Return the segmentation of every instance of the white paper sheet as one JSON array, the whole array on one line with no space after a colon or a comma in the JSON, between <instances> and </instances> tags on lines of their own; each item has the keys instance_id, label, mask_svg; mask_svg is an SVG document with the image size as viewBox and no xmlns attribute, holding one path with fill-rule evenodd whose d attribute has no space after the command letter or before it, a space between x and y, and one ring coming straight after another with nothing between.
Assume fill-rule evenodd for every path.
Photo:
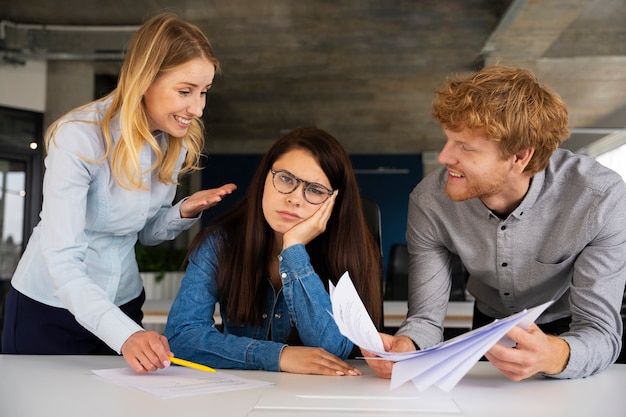
<instances>
[{"instance_id":1,"label":"white paper sheet","mask_svg":"<svg viewBox=\"0 0 626 417\"><path fill-rule=\"evenodd\" d=\"M418 390L422 391L434 385L445 391L450 391L478 360L494 345L499 342L512 347L512 342L505 334L516 325L526 329L550 305L552 301L496 321L480 328L468 332L427 349L403 353L385 352L381 339L354 287L347 271L340 279L335 287L331 286L330 292L334 318L341 332L355 344L385 359L396 362L392 372L390 389L394 389L411 380Z\"/></svg>"},{"instance_id":2,"label":"white paper sheet","mask_svg":"<svg viewBox=\"0 0 626 417\"><path fill-rule=\"evenodd\" d=\"M330 281L329 286L329 294L331 298L332 306L332 314L342 334L358 346L362 346L373 352L384 352L384 348L382 340L377 330L359 296L349 276L348 271L342 275L336 287ZM359 344L354 341L359 339Z\"/></svg>"},{"instance_id":3,"label":"white paper sheet","mask_svg":"<svg viewBox=\"0 0 626 417\"><path fill-rule=\"evenodd\" d=\"M129 368L123 368L92 370L94 374L110 382L123 386L137 389L163 398L167 398L205 394L256 388L272 385L270 382L241 378L224 372L210 373L177 366L171 366L148 374L138 374Z\"/></svg>"}]
</instances>

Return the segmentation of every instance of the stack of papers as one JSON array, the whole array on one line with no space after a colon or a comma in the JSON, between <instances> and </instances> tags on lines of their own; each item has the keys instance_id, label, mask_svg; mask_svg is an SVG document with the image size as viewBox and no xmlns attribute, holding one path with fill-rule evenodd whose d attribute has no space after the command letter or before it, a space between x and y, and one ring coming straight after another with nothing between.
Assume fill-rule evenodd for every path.
<instances>
[{"instance_id":1,"label":"stack of papers","mask_svg":"<svg viewBox=\"0 0 626 417\"><path fill-rule=\"evenodd\" d=\"M110 382L123 386L137 389L163 398L167 398L215 393L263 387L274 384L268 382L242 378L225 372L210 373L188 368L176 366L172 366L147 374L139 374L127 367L123 368L92 370L93 373Z\"/></svg>"},{"instance_id":2,"label":"stack of papers","mask_svg":"<svg viewBox=\"0 0 626 417\"><path fill-rule=\"evenodd\" d=\"M394 361L390 389L394 389L411 380L418 390L422 391L433 385L445 391L450 391L458 382L489 349L498 342L513 347L512 341L505 334L516 325L526 329L553 301L548 302L531 309L525 310L477 329L473 330L427 349L401 353L384 351L382 340L358 294L347 272L340 278L336 287L331 282L329 287L332 306L332 314L341 333L358 346L378 355L381 359Z\"/></svg>"}]
</instances>

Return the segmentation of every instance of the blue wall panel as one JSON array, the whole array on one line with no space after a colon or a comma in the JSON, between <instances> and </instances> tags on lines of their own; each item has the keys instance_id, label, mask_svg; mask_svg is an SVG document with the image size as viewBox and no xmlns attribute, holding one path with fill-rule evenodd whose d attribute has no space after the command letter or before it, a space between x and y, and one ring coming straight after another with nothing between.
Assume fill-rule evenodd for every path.
<instances>
[{"instance_id":1,"label":"blue wall panel","mask_svg":"<svg viewBox=\"0 0 626 417\"><path fill-rule=\"evenodd\" d=\"M383 254L383 266L386 273L390 248L393 243L405 243L406 222L408 207L408 198L410 193L423 176L422 158L420 154L384 155L360 155L350 155L362 195L369 197L378 202L381 212Z\"/></svg>"}]
</instances>

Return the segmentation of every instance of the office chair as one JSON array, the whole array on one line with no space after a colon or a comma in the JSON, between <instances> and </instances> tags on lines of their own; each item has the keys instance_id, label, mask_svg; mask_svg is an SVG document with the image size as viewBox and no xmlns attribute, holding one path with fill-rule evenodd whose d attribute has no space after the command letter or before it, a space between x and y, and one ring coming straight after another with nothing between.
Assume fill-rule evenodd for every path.
<instances>
[{"instance_id":1,"label":"office chair","mask_svg":"<svg viewBox=\"0 0 626 417\"><path fill-rule=\"evenodd\" d=\"M390 256L385 288L385 300L408 300L408 252L406 244L396 243L391 246ZM457 255L451 255L452 273L452 279L450 295L450 301L466 301L465 293L468 274L460 259Z\"/></svg>"},{"instance_id":2,"label":"office chair","mask_svg":"<svg viewBox=\"0 0 626 417\"><path fill-rule=\"evenodd\" d=\"M362 208L367 226L374 239L378 245L381 262L380 279L380 292L384 295L385 288L384 275L382 267L382 260L383 256L382 245L382 232L381 212L379 207L375 200L365 196L361 196ZM383 306L382 302L380 306L381 312L381 317L384 317ZM380 323L381 328L384 323Z\"/></svg>"},{"instance_id":3,"label":"office chair","mask_svg":"<svg viewBox=\"0 0 626 417\"><path fill-rule=\"evenodd\" d=\"M378 205L374 200L370 198L365 196L361 196L362 207L364 216L369 230L377 243L382 257L382 251L381 214L380 209Z\"/></svg>"},{"instance_id":4,"label":"office chair","mask_svg":"<svg viewBox=\"0 0 626 417\"><path fill-rule=\"evenodd\" d=\"M385 285L384 300L408 300L408 252L406 244L398 243L394 243L390 249L390 254Z\"/></svg>"},{"instance_id":5,"label":"office chair","mask_svg":"<svg viewBox=\"0 0 626 417\"><path fill-rule=\"evenodd\" d=\"M449 301L466 301L466 292L467 280L469 276L468 272L457 255L451 255L452 271L452 278L450 294Z\"/></svg>"}]
</instances>

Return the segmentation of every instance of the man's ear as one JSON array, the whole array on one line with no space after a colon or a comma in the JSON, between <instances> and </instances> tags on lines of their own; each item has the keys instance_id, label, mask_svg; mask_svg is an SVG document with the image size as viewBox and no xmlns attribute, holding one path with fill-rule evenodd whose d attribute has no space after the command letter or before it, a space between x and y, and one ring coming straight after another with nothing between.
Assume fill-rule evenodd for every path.
<instances>
[{"instance_id":1,"label":"man's ear","mask_svg":"<svg viewBox=\"0 0 626 417\"><path fill-rule=\"evenodd\" d=\"M523 173L526 167L534 154L535 149L531 147L522 150L518 152L513 155L513 169L518 173Z\"/></svg>"}]
</instances>

